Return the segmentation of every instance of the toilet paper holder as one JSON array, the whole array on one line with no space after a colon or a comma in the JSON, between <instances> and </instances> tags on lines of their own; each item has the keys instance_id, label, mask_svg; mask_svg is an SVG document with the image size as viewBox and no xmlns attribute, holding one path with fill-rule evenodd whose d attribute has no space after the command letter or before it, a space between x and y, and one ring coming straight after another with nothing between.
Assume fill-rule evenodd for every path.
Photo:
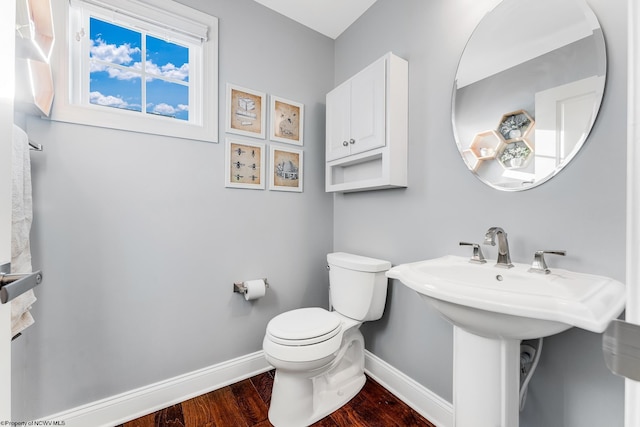
<instances>
[{"instance_id":1,"label":"toilet paper holder","mask_svg":"<svg viewBox=\"0 0 640 427\"><path fill-rule=\"evenodd\" d=\"M233 292L236 293L244 294L247 292L247 288L245 284L245 282L234 282L233 285ZM261 279L263 280L267 289L269 288L269 284L266 278Z\"/></svg>"}]
</instances>

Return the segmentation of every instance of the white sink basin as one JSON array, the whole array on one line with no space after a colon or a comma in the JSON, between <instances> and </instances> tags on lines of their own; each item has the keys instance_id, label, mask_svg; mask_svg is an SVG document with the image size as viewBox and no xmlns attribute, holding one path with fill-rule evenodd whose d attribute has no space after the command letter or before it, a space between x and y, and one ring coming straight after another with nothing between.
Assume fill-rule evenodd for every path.
<instances>
[{"instance_id":1,"label":"white sink basin","mask_svg":"<svg viewBox=\"0 0 640 427\"><path fill-rule=\"evenodd\" d=\"M455 325L474 334L491 338L526 339L542 337L558 333L575 326L590 331L600 333L604 331L609 323L621 313L625 305L625 289L622 283L606 277L577 273L556 268L548 275L527 272L530 266L516 263L514 268L508 269L497 268L492 261L482 264L471 264L466 257L446 256L436 259L399 265L389 270L387 276L400 281L423 297L447 319Z\"/></svg>"}]
</instances>

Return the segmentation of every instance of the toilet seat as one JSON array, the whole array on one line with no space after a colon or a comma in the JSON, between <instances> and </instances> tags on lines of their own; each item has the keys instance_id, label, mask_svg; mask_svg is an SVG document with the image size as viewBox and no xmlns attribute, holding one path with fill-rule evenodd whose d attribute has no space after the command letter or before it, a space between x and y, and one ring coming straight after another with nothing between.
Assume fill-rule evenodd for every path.
<instances>
[{"instance_id":1,"label":"toilet seat","mask_svg":"<svg viewBox=\"0 0 640 427\"><path fill-rule=\"evenodd\" d=\"M325 359L339 350L343 335L346 329L343 317L334 312L330 312L321 308L313 307L293 310L274 317L267 326L267 331L263 343L263 348L266 355L283 361L294 362L309 362Z\"/></svg>"},{"instance_id":2,"label":"toilet seat","mask_svg":"<svg viewBox=\"0 0 640 427\"><path fill-rule=\"evenodd\" d=\"M280 345L297 346L313 345L330 339L338 335L342 328L342 323L340 318L333 313L321 308L315 307L292 310L281 314L275 317L268 323L266 332L270 340Z\"/></svg>"}]
</instances>

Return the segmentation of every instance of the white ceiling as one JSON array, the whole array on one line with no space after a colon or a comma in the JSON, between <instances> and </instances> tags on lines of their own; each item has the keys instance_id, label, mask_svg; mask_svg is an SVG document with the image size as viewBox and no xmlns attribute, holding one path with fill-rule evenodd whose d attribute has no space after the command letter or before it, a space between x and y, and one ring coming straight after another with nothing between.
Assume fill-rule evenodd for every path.
<instances>
[{"instance_id":1,"label":"white ceiling","mask_svg":"<svg viewBox=\"0 0 640 427\"><path fill-rule=\"evenodd\" d=\"M308 27L333 39L337 38L340 34L364 13L376 0L254 0L257 2Z\"/></svg>"}]
</instances>

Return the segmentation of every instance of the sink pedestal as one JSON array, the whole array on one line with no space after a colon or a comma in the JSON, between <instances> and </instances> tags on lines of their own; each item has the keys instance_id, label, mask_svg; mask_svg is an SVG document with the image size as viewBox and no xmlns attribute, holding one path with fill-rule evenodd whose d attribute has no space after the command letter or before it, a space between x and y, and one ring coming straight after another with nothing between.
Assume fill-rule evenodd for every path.
<instances>
[{"instance_id":1,"label":"sink pedestal","mask_svg":"<svg viewBox=\"0 0 640 427\"><path fill-rule=\"evenodd\" d=\"M466 331L458 326L454 326L453 406L455 427L517 427L519 423L520 340L514 339L486 338Z\"/></svg>"}]
</instances>

